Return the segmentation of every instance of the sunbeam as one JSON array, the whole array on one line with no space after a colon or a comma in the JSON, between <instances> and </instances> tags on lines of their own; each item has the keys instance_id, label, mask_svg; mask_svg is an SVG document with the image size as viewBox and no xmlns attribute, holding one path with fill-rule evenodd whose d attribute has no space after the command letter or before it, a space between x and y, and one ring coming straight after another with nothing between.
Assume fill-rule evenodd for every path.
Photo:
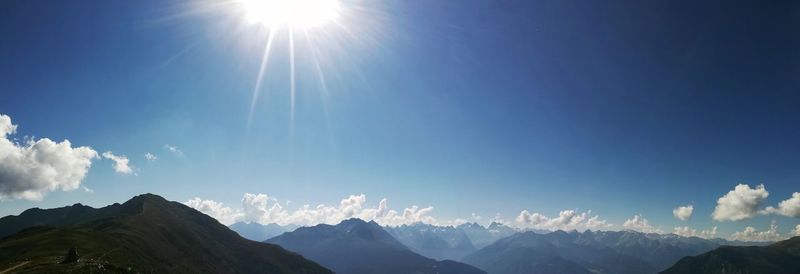
<instances>
[{"instance_id":1,"label":"sunbeam","mask_svg":"<svg viewBox=\"0 0 800 274\"><path fill-rule=\"evenodd\" d=\"M258 99L265 72L268 62L269 55L274 37L275 31L270 30L267 41L262 58L253 93L250 106L247 123L248 128L252 122L254 112L257 100Z\"/></svg>"},{"instance_id":2,"label":"sunbeam","mask_svg":"<svg viewBox=\"0 0 800 274\"><path fill-rule=\"evenodd\" d=\"M294 32L291 27L289 30L289 50L290 72L290 126L289 124L290 130L289 134L291 139L294 134L294 126L295 104L296 89L295 72L295 67L294 44Z\"/></svg>"}]
</instances>

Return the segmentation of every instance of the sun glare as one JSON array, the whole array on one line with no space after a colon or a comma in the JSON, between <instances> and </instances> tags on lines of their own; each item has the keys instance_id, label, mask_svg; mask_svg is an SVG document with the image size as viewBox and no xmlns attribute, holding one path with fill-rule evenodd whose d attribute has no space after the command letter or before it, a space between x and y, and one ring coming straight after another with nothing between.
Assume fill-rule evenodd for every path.
<instances>
[{"instance_id":1,"label":"sun glare","mask_svg":"<svg viewBox=\"0 0 800 274\"><path fill-rule=\"evenodd\" d=\"M287 27L293 27L308 28L321 26L338 18L340 6L339 0L238 0L245 13L246 21L253 23L258 23L270 28Z\"/></svg>"}]
</instances>

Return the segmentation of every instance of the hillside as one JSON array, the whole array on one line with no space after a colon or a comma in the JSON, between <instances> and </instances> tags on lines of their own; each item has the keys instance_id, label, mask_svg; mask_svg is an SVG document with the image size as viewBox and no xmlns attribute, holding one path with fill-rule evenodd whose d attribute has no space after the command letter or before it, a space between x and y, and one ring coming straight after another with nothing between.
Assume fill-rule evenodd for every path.
<instances>
[{"instance_id":1,"label":"hillside","mask_svg":"<svg viewBox=\"0 0 800 274\"><path fill-rule=\"evenodd\" d=\"M332 273L317 264L275 245L254 242L241 237L214 219L180 203L168 201L156 195L144 194L133 198L125 203L98 209L92 209L80 205L52 210L29 210L14 218L4 218L3 222L37 219L28 215L36 213L40 220L51 225L30 227L0 240L0 270L25 263L15 270L45 272L86 272L96 268L122 272L191 273L203 272L226 273ZM76 248L80 260L74 263L58 264L70 248ZM66 218L52 216L63 216L63 212L73 212L74 216ZM88 216L79 213L87 212ZM0 223L6 227L11 225Z\"/></svg>"},{"instance_id":2,"label":"hillside","mask_svg":"<svg viewBox=\"0 0 800 274\"><path fill-rule=\"evenodd\" d=\"M665 274L682 273L690 274L697 273L724 273L735 274L739 273L758 274L762 273L781 274L800 273L800 237L796 237L766 246L723 246L709 252L700 255L682 258L673 266L661 273Z\"/></svg>"}]
</instances>

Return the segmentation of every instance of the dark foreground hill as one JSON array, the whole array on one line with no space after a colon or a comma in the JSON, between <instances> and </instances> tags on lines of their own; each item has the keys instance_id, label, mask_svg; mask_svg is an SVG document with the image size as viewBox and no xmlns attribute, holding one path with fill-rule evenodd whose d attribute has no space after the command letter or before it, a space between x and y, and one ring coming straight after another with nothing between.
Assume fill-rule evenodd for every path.
<instances>
[{"instance_id":1,"label":"dark foreground hill","mask_svg":"<svg viewBox=\"0 0 800 274\"><path fill-rule=\"evenodd\" d=\"M0 228L8 229L40 224L47 225L30 227L0 240L0 271L16 266L14 271L51 273L56 272L92 272L104 269L113 272L182 273L332 273L315 263L275 245L256 242L245 239L212 218L182 204L168 201L156 195L144 194L133 198L125 203L96 209L80 205L50 210L28 210L20 215L0 220ZM77 262L61 263L68 250L74 248L77 252Z\"/></svg>"},{"instance_id":2,"label":"dark foreground hill","mask_svg":"<svg viewBox=\"0 0 800 274\"><path fill-rule=\"evenodd\" d=\"M316 226L299 228L292 232L288 232L267 241L284 247L289 250L299 253L341 274L369 273L402 274L411 273L470 274L485 273L472 266L448 260L438 261L420 255L413 252L394 238L375 222L365 222L359 219L348 219L335 226L322 224Z\"/></svg>"},{"instance_id":3,"label":"dark foreground hill","mask_svg":"<svg viewBox=\"0 0 800 274\"><path fill-rule=\"evenodd\" d=\"M766 246L723 246L709 252L696 256L682 258L675 265L660 273L666 274L681 273L689 274L698 273L713 274L717 273L740 274L781 274L800 273L800 236Z\"/></svg>"}]
</instances>

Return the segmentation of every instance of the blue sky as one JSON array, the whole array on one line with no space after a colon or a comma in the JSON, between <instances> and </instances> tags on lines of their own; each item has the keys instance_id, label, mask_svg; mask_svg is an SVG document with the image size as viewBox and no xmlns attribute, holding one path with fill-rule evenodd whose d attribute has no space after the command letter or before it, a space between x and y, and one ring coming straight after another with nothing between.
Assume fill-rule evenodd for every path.
<instances>
[{"instance_id":1,"label":"blue sky","mask_svg":"<svg viewBox=\"0 0 800 274\"><path fill-rule=\"evenodd\" d=\"M686 225L700 230L719 225L722 237L749 225L765 230L773 219L785 233L799 223L797 218L769 214L734 222L715 222L710 216L719 199L738 184L765 185L770 194L761 204L774 206L797 191L800 148L798 73L800 58L796 4L675 1L621 1L616 2L471 0L465 1L343 1L340 24L314 28L307 36L294 32L296 100L292 109L288 30L277 30L259 94L253 105L253 93L269 31L262 26L245 24L236 9L212 8L202 1L76 1L41 4L13 0L0 4L0 111L18 125L16 136L45 137L129 157L137 176L115 173L110 160L96 159L80 184L95 191L51 191L40 201L10 198L1 202L0 215L16 214L29 207L54 207L78 202L98 206L120 201L148 191L182 202L198 196L236 207L244 193L264 193L292 204L336 204L350 194L366 194L370 206L387 197L391 207L432 206L438 219L468 218L473 212L487 218L498 214L510 222L523 210L554 216L563 209L589 210L618 226L638 212L664 230ZM688 222L673 219L672 208L692 203L696 211ZM166 144L180 148L182 156L166 150ZM144 153L158 155L157 161L146 161Z\"/></svg>"}]
</instances>

